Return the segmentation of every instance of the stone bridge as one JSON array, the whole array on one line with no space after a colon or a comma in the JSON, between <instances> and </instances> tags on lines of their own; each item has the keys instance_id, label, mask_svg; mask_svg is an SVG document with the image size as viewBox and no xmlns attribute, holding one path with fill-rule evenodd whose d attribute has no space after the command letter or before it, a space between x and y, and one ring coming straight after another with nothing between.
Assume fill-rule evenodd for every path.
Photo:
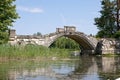
<instances>
[{"instance_id":1,"label":"stone bridge","mask_svg":"<svg viewBox=\"0 0 120 80\"><path fill-rule=\"evenodd\" d=\"M19 44L20 45L32 44L41 45L48 47L55 41L56 41L57 38L64 36L70 38L74 40L78 43L80 44L81 48L81 52L82 54L86 53L89 54L93 54L97 52L99 54L105 54L109 52L110 53L115 53L115 49L116 51L117 50L116 52L119 53L120 51L118 47L117 49L113 48L116 46L115 44L119 45L117 46L119 47L120 47L120 41L111 40L111 39L109 40L103 39L99 39L99 40L92 36L90 36L78 31L76 31L76 27L72 26L64 26L64 28L56 28L56 32L45 35L38 36L36 35L16 35L15 30L11 30L10 33L10 39L9 43L13 45ZM106 42L104 41L106 40ZM114 43L114 46L113 45Z\"/></svg>"}]
</instances>

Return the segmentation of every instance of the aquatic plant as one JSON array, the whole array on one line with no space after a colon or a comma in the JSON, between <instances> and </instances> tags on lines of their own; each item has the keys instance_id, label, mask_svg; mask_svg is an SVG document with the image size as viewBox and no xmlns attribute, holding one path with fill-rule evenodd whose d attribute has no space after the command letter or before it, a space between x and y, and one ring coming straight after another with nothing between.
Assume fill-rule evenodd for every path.
<instances>
[{"instance_id":1,"label":"aquatic plant","mask_svg":"<svg viewBox=\"0 0 120 80\"><path fill-rule=\"evenodd\" d=\"M20 59L33 58L31 59L40 58L47 58L48 59L54 57L61 58L65 58L66 56L66 58L70 57L69 50L65 49L52 48L48 48L43 46L35 45L29 45L23 46L17 45L13 46L8 44L3 44L5 45L0 45L0 57L5 57L9 59L15 58Z\"/></svg>"}]
</instances>

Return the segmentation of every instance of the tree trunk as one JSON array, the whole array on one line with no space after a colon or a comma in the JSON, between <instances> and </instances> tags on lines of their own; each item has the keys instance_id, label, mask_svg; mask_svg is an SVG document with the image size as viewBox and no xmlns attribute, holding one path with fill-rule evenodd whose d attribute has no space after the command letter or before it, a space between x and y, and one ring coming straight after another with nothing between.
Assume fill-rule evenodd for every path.
<instances>
[{"instance_id":1,"label":"tree trunk","mask_svg":"<svg viewBox=\"0 0 120 80\"><path fill-rule=\"evenodd\" d=\"M119 32L120 28L119 19L120 13L119 14L120 9L120 0L117 0L117 27Z\"/></svg>"}]
</instances>

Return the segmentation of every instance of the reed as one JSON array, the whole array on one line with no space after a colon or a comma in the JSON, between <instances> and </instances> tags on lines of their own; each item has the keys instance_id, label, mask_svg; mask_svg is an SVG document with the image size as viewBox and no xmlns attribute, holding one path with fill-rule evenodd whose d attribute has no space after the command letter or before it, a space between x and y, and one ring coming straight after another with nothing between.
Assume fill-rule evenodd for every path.
<instances>
[{"instance_id":1,"label":"reed","mask_svg":"<svg viewBox=\"0 0 120 80\"><path fill-rule=\"evenodd\" d=\"M44 46L32 45L20 46L18 45L12 46L8 44L3 44L5 45L0 45L0 57L5 57L9 59L17 59L15 58L20 59L33 58L31 59L35 58L33 59L38 58L44 58L48 59L53 57L62 58L69 58L70 57L69 50L64 49L52 48L42 47Z\"/></svg>"}]
</instances>

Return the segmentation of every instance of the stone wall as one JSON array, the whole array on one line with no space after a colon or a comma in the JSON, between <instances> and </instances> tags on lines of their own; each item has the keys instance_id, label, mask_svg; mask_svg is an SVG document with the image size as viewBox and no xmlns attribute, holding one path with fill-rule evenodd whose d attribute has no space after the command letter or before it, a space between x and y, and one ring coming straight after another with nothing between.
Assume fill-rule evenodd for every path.
<instances>
[{"instance_id":1,"label":"stone wall","mask_svg":"<svg viewBox=\"0 0 120 80\"><path fill-rule=\"evenodd\" d=\"M100 39L97 45L95 53L96 51L96 54L120 54L120 40L107 38L104 38Z\"/></svg>"}]
</instances>

